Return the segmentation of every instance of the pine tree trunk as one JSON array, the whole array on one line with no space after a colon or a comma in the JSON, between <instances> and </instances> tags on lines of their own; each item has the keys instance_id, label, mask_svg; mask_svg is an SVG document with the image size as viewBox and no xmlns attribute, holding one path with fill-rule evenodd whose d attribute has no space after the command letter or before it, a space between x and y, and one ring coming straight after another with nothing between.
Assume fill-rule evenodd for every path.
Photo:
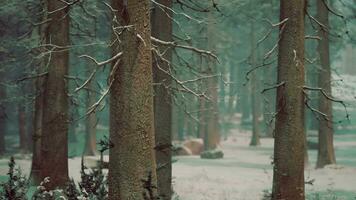
<instances>
[{"instance_id":1,"label":"pine tree trunk","mask_svg":"<svg viewBox=\"0 0 356 200\"><path fill-rule=\"evenodd\" d=\"M207 108L210 112L204 112L210 114L206 115L207 121L207 126L206 133L204 141L204 149L209 150L216 149L220 141L219 126L219 120L218 97L219 99L218 92L218 77L212 77L207 80L207 95L210 99L206 102ZM214 37L213 33L215 24L216 23L211 13L209 13L209 20L207 30L208 45L208 49L215 49L215 44ZM217 74L217 68L215 60L214 61L212 57L208 62L208 67L207 71L208 75L213 75Z\"/></svg>"},{"instance_id":2,"label":"pine tree trunk","mask_svg":"<svg viewBox=\"0 0 356 200\"><path fill-rule=\"evenodd\" d=\"M233 108L236 95L237 90L236 75L236 66L232 64L230 66L229 83L230 81L229 88L229 93L228 106L229 118L230 118L234 115L235 111L235 109Z\"/></svg>"},{"instance_id":3,"label":"pine tree trunk","mask_svg":"<svg viewBox=\"0 0 356 200\"><path fill-rule=\"evenodd\" d=\"M274 147L274 167L273 186L272 199L276 200L284 199L305 200L304 181L304 149L305 141L304 118L304 97L303 93L304 79L304 30L305 0L280 0L280 21L288 19L285 25L281 25L281 38L279 42L278 71L278 83L285 83L277 89L277 107L278 113L276 117L276 131Z\"/></svg>"},{"instance_id":4,"label":"pine tree trunk","mask_svg":"<svg viewBox=\"0 0 356 200\"><path fill-rule=\"evenodd\" d=\"M121 33L120 38L121 43L115 42L113 50L114 54L120 51L124 52L118 64L117 70L113 71L111 92L110 95L110 138L114 146L110 151L109 174L109 200L144 200L143 192L149 193L150 191L155 198L157 195L157 186L154 141L153 83L151 45L150 38L151 34L150 27L150 1L146 0L112 0L112 7L118 11L116 16L121 26L130 25L134 25ZM146 180L146 184L143 184L143 180Z\"/></svg>"},{"instance_id":5,"label":"pine tree trunk","mask_svg":"<svg viewBox=\"0 0 356 200\"><path fill-rule=\"evenodd\" d=\"M259 108L258 93L259 95L258 88L258 82L256 75L257 71L255 70L251 75L251 96L252 116L252 135L250 143L250 146L256 146L260 145L260 137L259 118ZM251 22L251 30L250 34L251 40L251 67L253 68L257 65L256 46L257 48L255 34L254 22L255 21Z\"/></svg>"},{"instance_id":6,"label":"pine tree trunk","mask_svg":"<svg viewBox=\"0 0 356 200\"><path fill-rule=\"evenodd\" d=\"M250 119L251 111L250 98L248 97L252 96L249 94L251 93L250 88L250 82L248 82L244 85L241 85L241 93L239 97L240 99L240 106L239 104L241 111L241 123L243 124L249 121ZM244 76L247 72L247 67L245 66L243 66L242 74L243 80L245 79Z\"/></svg>"},{"instance_id":7,"label":"pine tree trunk","mask_svg":"<svg viewBox=\"0 0 356 200\"><path fill-rule=\"evenodd\" d=\"M319 136L318 151L317 168L321 168L329 164L335 164L336 162L333 143L333 131L332 102L326 98L320 93L319 96L319 111L327 115L328 120L320 116L319 127ZM329 45L328 30L323 30L319 30L319 37L323 38L318 42L318 50L320 58L321 69L319 72L319 88L321 88L327 93L325 94L331 95L331 73L329 55ZM327 27L329 27L328 16L328 11L324 3L323 0L317 0L317 17L320 23L321 23Z\"/></svg>"},{"instance_id":8,"label":"pine tree trunk","mask_svg":"<svg viewBox=\"0 0 356 200\"><path fill-rule=\"evenodd\" d=\"M36 79L36 93L34 109L33 131L32 140L33 140L32 145L33 143L32 150L32 160L30 176L31 184L36 186L40 184L41 180L40 170L41 162L41 144L42 130L43 110L44 96L43 92L44 88L45 78L41 77L40 77ZM44 67L43 63L39 63L39 68ZM41 73L43 69L39 69L38 68L37 73Z\"/></svg>"},{"instance_id":9,"label":"pine tree trunk","mask_svg":"<svg viewBox=\"0 0 356 200\"><path fill-rule=\"evenodd\" d=\"M171 82L170 76L164 73L159 68L169 71L169 65L158 58L153 61L153 75L154 83L157 84L154 89L155 94L154 99L155 139L156 147L157 179L158 185L158 195L164 200L171 200L172 190L172 186L171 182L172 176L172 167L171 160L172 154L171 150L172 132L172 101L169 89ZM151 15L152 36L164 41L172 41L172 22L171 17L173 17L171 11L168 9L162 8L155 4L154 9ZM172 50L164 48L159 48L160 52L166 51L164 55L164 59L171 62L172 60ZM157 0L157 3L161 4L168 8L172 8L172 0Z\"/></svg>"},{"instance_id":10,"label":"pine tree trunk","mask_svg":"<svg viewBox=\"0 0 356 200\"><path fill-rule=\"evenodd\" d=\"M44 93L45 85L46 78L42 76L35 79L35 98L33 115L32 138L31 136L32 142L32 159L30 177L31 184L38 186L42 180L41 179L41 173L40 175L41 169L41 144L43 116ZM45 42L46 34L46 24L44 24L39 26L38 33L40 38L39 45ZM37 64L36 70L37 74L42 74L47 70L45 69L46 63L46 59L41 59ZM46 1L42 0L42 5L44 12L41 18L42 21L46 21L47 17L46 13L47 9Z\"/></svg>"},{"instance_id":11,"label":"pine tree trunk","mask_svg":"<svg viewBox=\"0 0 356 200\"><path fill-rule=\"evenodd\" d=\"M68 85L65 77L68 73L69 54L65 47L69 45L69 7L66 7L66 4L60 1L54 0L48 0L47 4L49 13L48 18L51 19L46 30L46 44L52 44L58 46L60 46L54 50L49 57L48 73L44 93L44 98L41 147L41 178L50 177L50 181L46 188L47 189L52 189L56 187L64 187L68 180L68 124L68 93L67 95Z\"/></svg>"},{"instance_id":12,"label":"pine tree trunk","mask_svg":"<svg viewBox=\"0 0 356 200\"><path fill-rule=\"evenodd\" d=\"M96 137L96 132L97 120L95 112L91 112L87 117L85 123L85 127L86 135L85 144L84 155L89 156L94 156L96 153L96 142L97 144ZM88 89L87 93L86 106L87 110L96 103L96 99L94 83L92 79L87 85ZM88 78L89 76L92 71L96 66L89 64L88 67Z\"/></svg>"}]
</instances>

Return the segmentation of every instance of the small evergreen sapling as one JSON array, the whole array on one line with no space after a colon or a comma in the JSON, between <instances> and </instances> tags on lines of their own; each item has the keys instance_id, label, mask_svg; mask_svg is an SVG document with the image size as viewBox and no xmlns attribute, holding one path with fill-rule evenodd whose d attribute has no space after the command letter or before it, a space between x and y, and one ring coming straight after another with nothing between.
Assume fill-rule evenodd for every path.
<instances>
[{"instance_id":1,"label":"small evergreen sapling","mask_svg":"<svg viewBox=\"0 0 356 200\"><path fill-rule=\"evenodd\" d=\"M16 165L15 161L13 157L11 157L8 165L9 167L8 175L9 177L7 182L0 184L1 188L0 193L0 199L3 200L23 200L27 199L26 194L28 190L29 186L29 182L25 176L21 172L20 168L16 167Z\"/></svg>"}]
</instances>

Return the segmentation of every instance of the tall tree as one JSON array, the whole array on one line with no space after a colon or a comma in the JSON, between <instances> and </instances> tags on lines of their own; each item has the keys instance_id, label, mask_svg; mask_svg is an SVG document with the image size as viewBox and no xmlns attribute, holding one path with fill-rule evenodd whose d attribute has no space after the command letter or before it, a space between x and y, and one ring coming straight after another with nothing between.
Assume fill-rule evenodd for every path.
<instances>
[{"instance_id":1,"label":"tall tree","mask_svg":"<svg viewBox=\"0 0 356 200\"><path fill-rule=\"evenodd\" d=\"M252 121L252 135L250 143L250 146L256 146L260 145L260 138L259 117L259 110L260 104L258 95L259 95L258 87L257 72L256 70L252 72L251 79L251 91ZM251 24L250 41L251 39L251 51L250 58L251 66L252 68L256 67L257 63L257 59L256 50L257 47L255 35L255 21L252 21Z\"/></svg>"},{"instance_id":2,"label":"tall tree","mask_svg":"<svg viewBox=\"0 0 356 200\"><path fill-rule=\"evenodd\" d=\"M86 119L85 124L85 129L86 133L85 144L84 155L91 156L95 155L96 153L96 142L97 144L96 138L96 134L97 118L95 112L90 112ZM87 93L86 104L87 110L90 110L90 107L94 105L96 102L96 96L94 84L95 82L92 80L90 80L87 85L88 90ZM88 76L89 78L91 72L93 71L96 66L92 64L88 64Z\"/></svg>"},{"instance_id":3,"label":"tall tree","mask_svg":"<svg viewBox=\"0 0 356 200\"><path fill-rule=\"evenodd\" d=\"M280 26L280 34L278 64L278 75L277 98L276 103L278 112L276 117L274 151L274 169L273 184L272 199L289 199L298 200L305 199L304 184L304 149L305 141L304 118L304 97L303 93L304 81L304 28L305 0L280 0L280 21L285 21Z\"/></svg>"},{"instance_id":4,"label":"tall tree","mask_svg":"<svg viewBox=\"0 0 356 200\"><path fill-rule=\"evenodd\" d=\"M43 113L44 95L44 91L46 78L42 76L35 79L35 99L34 104L33 119L32 124L33 122L32 141L32 159L30 176L31 184L35 185L39 185L41 181L41 176L40 172L41 160L40 153L41 155L41 139L42 131ZM46 24L43 24L38 27L39 42L38 40L39 45L45 43L46 39ZM46 60L42 58L37 61L37 66L35 70L37 74L41 74L45 73L46 69L45 70ZM45 1L41 0L43 12L39 19L42 21L47 21L47 6Z\"/></svg>"},{"instance_id":5,"label":"tall tree","mask_svg":"<svg viewBox=\"0 0 356 200\"><path fill-rule=\"evenodd\" d=\"M318 147L318 151L317 168L321 168L329 164L335 164L336 162L333 143L333 129L332 102L329 100L320 92L319 98L319 111L327 115L327 118L321 117L319 121L319 130L318 134L319 140ZM319 72L319 88L321 88L325 91L327 95L331 95L331 71L330 67L329 44L328 30L329 31L328 9L326 6L327 0L317 0L317 20L324 25L320 28L318 34L321 39L318 43L318 50L320 62L321 66Z\"/></svg>"},{"instance_id":6,"label":"tall tree","mask_svg":"<svg viewBox=\"0 0 356 200\"><path fill-rule=\"evenodd\" d=\"M210 110L206 113L206 120L207 125L206 132L204 139L204 146L205 150L211 150L216 148L220 141L219 129L219 125L218 94L219 81L217 76L213 76L218 73L218 69L215 61L212 57L208 62L207 74L212 77L207 80L207 95L209 99L206 103L206 109ZM208 14L207 37L207 41L208 39L207 45L208 49L215 49L216 46L214 34L215 24L216 22L212 13L210 11Z\"/></svg>"},{"instance_id":7,"label":"tall tree","mask_svg":"<svg viewBox=\"0 0 356 200\"><path fill-rule=\"evenodd\" d=\"M5 142L6 124L6 108L5 104L6 96L6 89L4 81L5 80L4 75L4 69L2 68L0 68L0 155L4 154L5 152Z\"/></svg>"},{"instance_id":8,"label":"tall tree","mask_svg":"<svg viewBox=\"0 0 356 200\"><path fill-rule=\"evenodd\" d=\"M41 178L50 177L51 180L47 186L48 189L52 189L56 187L64 187L68 180L68 122L68 99L66 77L68 73L69 55L68 51L69 39L69 5L65 2L53 0L46 1L49 22L45 30L45 44L54 46L48 57L48 71L46 79L46 84L44 90L44 97L41 142Z\"/></svg>"},{"instance_id":9,"label":"tall tree","mask_svg":"<svg viewBox=\"0 0 356 200\"><path fill-rule=\"evenodd\" d=\"M172 99L168 89L171 84L171 77L162 71L163 70L169 71L169 63L166 62L172 62L172 53L171 49L161 48L160 47L159 52L164 52L163 58L167 61L162 61L161 57L153 60L153 75L154 83L157 83L154 89L154 105L155 133L156 153L157 173L158 193L161 198L165 200L170 200L172 192L171 186L172 172L171 158L172 154L171 152L172 130ZM172 0L157 0L151 15L152 36L164 41L172 41L172 13L170 9L172 9Z\"/></svg>"},{"instance_id":10,"label":"tall tree","mask_svg":"<svg viewBox=\"0 0 356 200\"><path fill-rule=\"evenodd\" d=\"M112 7L117 10L116 15L119 24L114 24L115 27L125 26L124 31L116 29L117 33L113 37L119 36L114 45L113 51L115 55L119 52L123 53L121 59L115 62L112 68L110 103L110 139L114 146L110 151L109 174L109 199L114 200L144 199L143 192L148 191L155 197L157 196L157 185L155 155L154 147L153 94L152 66L150 16L150 0L112 0ZM149 184L143 185L143 180L149 181Z\"/></svg>"}]
</instances>

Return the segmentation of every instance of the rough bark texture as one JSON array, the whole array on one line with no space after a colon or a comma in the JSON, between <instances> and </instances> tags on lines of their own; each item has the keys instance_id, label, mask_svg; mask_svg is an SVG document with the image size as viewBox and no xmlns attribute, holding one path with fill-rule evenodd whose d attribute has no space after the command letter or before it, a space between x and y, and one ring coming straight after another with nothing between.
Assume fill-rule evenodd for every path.
<instances>
[{"instance_id":1,"label":"rough bark texture","mask_svg":"<svg viewBox=\"0 0 356 200\"><path fill-rule=\"evenodd\" d=\"M96 153L96 142L97 144L96 137L96 132L97 120L95 112L93 112L88 115L85 123L86 137L84 153L84 155L89 156L94 156ZM86 103L87 110L93 105L96 103L96 97L95 92L94 81L90 81L87 85L88 89ZM96 66L89 64L88 67L88 78L89 76L92 71Z\"/></svg>"},{"instance_id":2,"label":"rough bark texture","mask_svg":"<svg viewBox=\"0 0 356 200\"><path fill-rule=\"evenodd\" d=\"M276 129L274 153L274 170L272 200L288 199L299 200L305 199L304 186L304 149L305 141L304 118L304 98L303 94L304 78L304 28L305 0L280 0L280 21L288 18L284 30L281 27L281 38L279 44L278 69L278 83L284 82L285 84L277 88L277 110L279 111L276 117Z\"/></svg>"},{"instance_id":3,"label":"rough bark texture","mask_svg":"<svg viewBox=\"0 0 356 200\"><path fill-rule=\"evenodd\" d=\"M68 104L67 85L65 77L68 74L69 52L60 48L69 45L69 18L68 13L69 9L64 2L53 0L48 0L47 4L48 12L54 11L47 16L51 20L45 31L46 39L46 44L52 44L58 46L51 54L49 62L48 72L44 93L43 115L41 145L41 178L50 177L50 182L46 188L51 189L64 186L68 180L68 161L67 157L68 153L68 142L67 138L68 126Z\"/></svg>"},{"instance_id":4,"label":"rough bark texture","mask_svg":"<svg viewBox=\"0 0 356 200\"><path fill-rule=\"evenodd\" d=\"M150 1L146 0L112 0L112 7L118 10L116 17L121 25L134 25L123 31L120 37L121 43L115 43L113 52L124 51L118 66L117 70L113 72L113 83L111 88L110 103L110 138L114 145L110 150L109 175L109 200L137 200L144 199L143 192L150 190L153 196L157 196L157 186L154 141L153 100L151 43L150 40L151 33L150 28ZM151 178L151 184L144 185L142 181Z\"/></svg>"},{"instance_id":5,"label":"rough bark texture","mask_svg":"<svg viewBox=\"0 0 356 200\"><path fill-rule=\"evenodd\" d=\"M328 116L327 119L320 117L319 126L319 140L318 151L317 168L321 168L329 164L335 164L336 162L333 143L333 139L332 106L332 102L326 98L320 93L319 98L319 111L320 111ZM319 29L319 37L323 38L318 42L318 49L321 67L320 66L321 70L319 72L319 87L323 89L328 95L331 95L331 73L329 55L329 41L328 34L327 30ZM328 16L328 11L323 1L325 0L317 0L317 17L320 23L321 23L327 27L329 27Z\"/></svg>"},{"instance_id":6,"label":"rough bark texture","mask_svg":"<svg viewBox=\"0 0 356 200\"><path fill-rule=\"evenodd\" d=\"M30 176L30 180L32 185L39 185L41 181L40 169L41 163L41 144L43 112L44 96L44 92L46 77L39 77L35 79L35 91L36 91L33 116L33 124L32 129L33 127L32 136L32 160ZM45 41L46 31L45 33L46 25L40 25L38 32L40 39L39 44L41 44ZM36 72L39 74L44 73L46 69L45 70L46 59L41 59L37 65ZM43 13L42 19L44 22L47 18L47 13ZM46 12L47 8L46 3L43 3L47 1L42 1L43 7Z\"/></svg>"},{"instance_id":7,"label":"rough bark texture","mask_svg":"<svg viewBox=\"0 0 356 200\"><path fill-rule=\"evenodd\" d=\"M33 139L32 156L32 162L30 176L31 184L34 185L39 185L42 180L41 179L40 173L41 159L41 142L42 128L43 110L44 96L43 92L45 79L42 77L36 79L36 93L34 109L33 132L32 141ZM42 69L38 69L37 72L39 73ZM39 66L41 67L43 63L40 63Z\"/></svg>"},{"instance_id":8,"label":"rough bark texture","mask_svg":"<svg viewBox=\"0 0 356 200\"><path fill-rule=\"evenodd\" d=\"M207 124L206 133L204 141L204 149L209 150L216 149L220 141L219 131L219 127L218 94L218 77L212 77L207 80L207 95L210 99L206 103L206 107L210 112L206 112ZM216 23L211 13L209 13L209 21L207 29L208 49L215 49L215 43L213 34L215 23ZM212 59L208 61L208 65L207 74L212 75L217 74L217 68L215 60Z\"/></svg>"},{"instance_id":9,"label":"rough bark texture","mask_svg":"<svg viewBox=\"0 0 356 200\"><path fill-rule=\"evenodd\" d=\"M6 124L6 109L5 102L4 102L6 98L6 88L4 83L3 85L4 78L4 74L1 68L0 69L0 155L4 154L5 152L5 142Z\"/></svg>"},{"instance_id":10,"label":"rough bark texture","mask_svg":"<svg viewBox=\"0 0 356 200\"><path fill-rule=\"evenodd\" d=\"M252 135L250 143L250 146L256 146L260 145L260 138L259 117L259 111L260 103L258 99L259 92L258 89L257 71L256 70L252 73L251 78L251 96L252 116ZM251 22L251 30L250 34L251 40L251 68L255 67L257 63L256 46L255 30L254 25L255 22Z\"/></svg>"},{"instance_id":11,"label":"rough bark texture","mask_svg":"<svg viewBox=\"0 0 356 200\"><path fill-rule=\"evenodd\" d=\"M155 86L154 107L155 131L156 155L157 171L158 193L161 198L165 200L171 200L172 190L171 188L172 170L171 158L172 154L171 150L172 132L172 102L171 95L168 88L171 84L171 78L159 69L169 70L169 65L165 62L160 61L160 59L154 59L153 66L153 75L154 83L159 83ZM161 10L163 9L155 4L151 17L152 35L157 38L164 41L172 41L172 22L171 18L167 16L167 14L173 17L171 11L167 9ZM165 59L172 62L172 51L169 49L166 51L166 48L160 48L160 53L165 51L164 58ZM172 0L157 0L156 2L165 6L168 8L172 8Z\"/></svg>"}]
</instances>

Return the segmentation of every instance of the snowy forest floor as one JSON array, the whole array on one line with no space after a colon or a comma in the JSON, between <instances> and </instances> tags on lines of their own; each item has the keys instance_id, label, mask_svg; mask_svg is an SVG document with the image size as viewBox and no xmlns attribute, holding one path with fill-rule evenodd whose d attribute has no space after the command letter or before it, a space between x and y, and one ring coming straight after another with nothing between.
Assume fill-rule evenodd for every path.
<instances>
[{"instance_id":1,"label":"snowy forest floor","mask_svg":"<svg viewBox=\"0 0 356 200\"><path fill-rule=\"evenodd\" d=\"M247 131L239 129L233 129L227 140L221 142L221 148L225 154L223 159L213 160L202 159L198 156L181 156L173 158L177 160L173 165L173 180L174 190L179 197L179 200L258 200L262 198L265 191L270 191L273 177L271 164L273 151L273 139L269 138L261 138L261 146L255 147L249 147L251 131ZM306 184L307 195L307 199L313 200L326 199L341 199L349 200L356 199L356 134L335 135L335 146L338 165L329 166L324 169L314 169L317 154L317 150L309 150L309 157L310 165L305 171L305 177L306 181L310 181L314 179L313 185ZM70 176L77 180L80 178L79 172L80 168L80 157L69 158L70 172ZM31 161L30 156L17 156L16 162L25 174L29 173ZM8 157L0 160L0 180L6 179Z\"/></svg>"}]
</instances>

